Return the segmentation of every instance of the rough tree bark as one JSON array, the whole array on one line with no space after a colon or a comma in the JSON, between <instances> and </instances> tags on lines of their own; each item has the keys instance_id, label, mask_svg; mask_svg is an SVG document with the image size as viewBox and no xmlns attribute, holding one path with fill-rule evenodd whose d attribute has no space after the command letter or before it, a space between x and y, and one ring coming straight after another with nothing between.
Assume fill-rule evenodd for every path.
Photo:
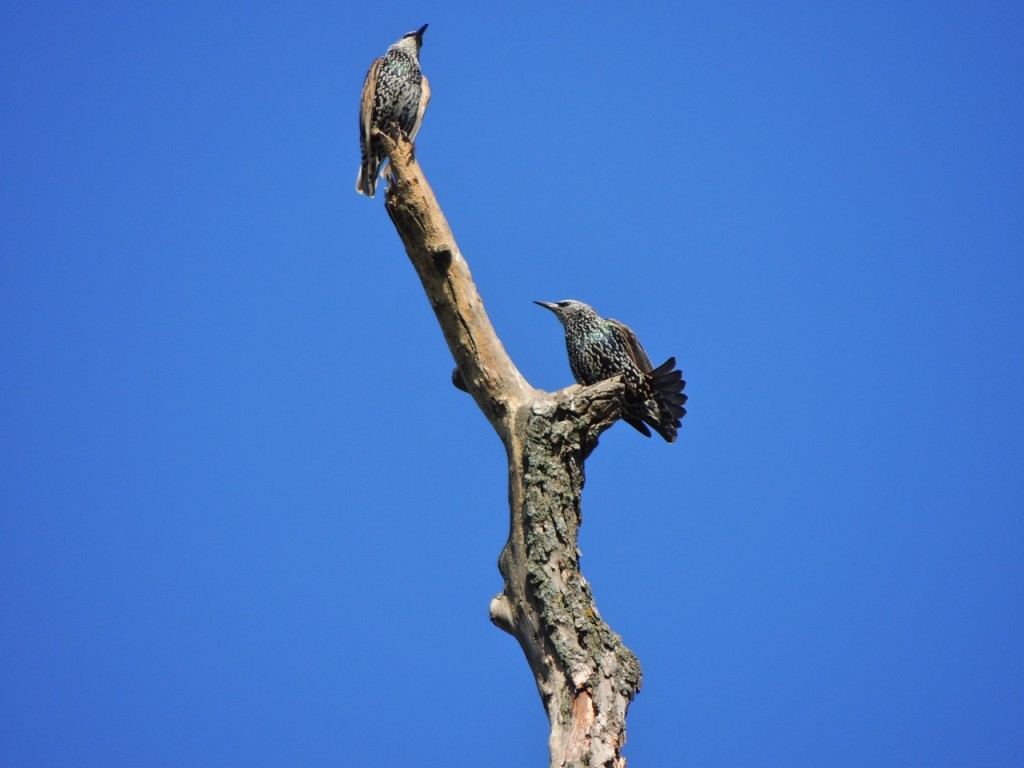
<instances>
[{"instance_id":1,"label":"rough tree bark","mask_svg":"<svg viewBox=\"0 0 1024 768\"><path fill-rule=\"evenodd\" d=\"M621 754L628 706L642 684L639 661L600 617L590 587L580 571L577 535L581 520L581 494L584 482L584 460L597 445L599 435L619 418L624 387L618 378L587 387L574 386L552 393L532 388L509 358L489 321L467 265L407 140L396 133L381 137L390 156L393 178L384 203L419 277L467 388L504 443L508 459L510 535L498 561L505 589L490 602L491 621L518 640L532 670L550 722L550 765L554 768L585 766L621 768L627 763Z\"/></svg>"}]
</instances>

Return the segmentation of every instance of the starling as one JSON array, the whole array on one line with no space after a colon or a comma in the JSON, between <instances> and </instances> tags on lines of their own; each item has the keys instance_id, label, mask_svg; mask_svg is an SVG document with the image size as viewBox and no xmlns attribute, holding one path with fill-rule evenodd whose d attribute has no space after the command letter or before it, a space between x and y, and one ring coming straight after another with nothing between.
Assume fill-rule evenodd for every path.
<instances>
[{"instance_id":1,"label":"starling","mask_svg":"<svg viewBox=\"0 0 1024 768\"><path fill-rule=\"evenodd\" d=\"M554 303L536 301L535 303L552 311L565 327L566 344L572 373L579 384L588 385L622 374L626 387L623 419L647 437L652 436L647 426L651 426L668 442L673 442L686 411L684 407L687 397L683 392L685 385L681 371L675 369L675 358L671 357L655 369L632 329L616 320L602 318L588 305L571 299Z\"/></svg>"},{"instance_id":2,"label":"starling","mask_svg":"<svg viewBox=\"0 0 1024 768\"><path fill-rule=\"evenodd\" d=\"M423 36L428 24L408 33L388 48L385 55L375 60L367 73L362 92L359 124L360 130L361 164L355 191L373 198L378 178L388 159L379 143L373 136L373 130L386 131L390 123L396 123L410 140L414 139L421 124L430 95L430 88L426 77L422 75L418 58Z\"/></svg>"}]
</instances>

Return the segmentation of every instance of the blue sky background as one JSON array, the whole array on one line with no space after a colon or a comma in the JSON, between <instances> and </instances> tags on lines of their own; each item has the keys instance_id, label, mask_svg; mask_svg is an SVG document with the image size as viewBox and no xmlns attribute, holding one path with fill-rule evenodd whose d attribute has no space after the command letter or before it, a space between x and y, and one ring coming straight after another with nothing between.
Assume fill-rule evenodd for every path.
<instances>
[{"instance_id":1,"label":"blue sky background","mask_svg":"<svg viewBox=\"0 0 1024 768\"><path fill-rule=\"evenodd\" d=\"M655 362L676 354L689 379L690 413L674 446L615 425L586 466L582 560L603 615L641 659L646 679L630 714L626 754L633 766L1021 766L1024 750L1024 5L1005 3L423 4L4 3L0 16L0 764L7 766L546 765L547 722L520 647L486 620L507 525L504 449L470 399L450 386L451 358L381 202L356 196L357 104L366 67L405 31L430 22L421 59L434 91L417 150L508 350L532 385L552 390L572 383L558 321L530 301L578 298L635 328Z\"/></svg>"}]
</instances>

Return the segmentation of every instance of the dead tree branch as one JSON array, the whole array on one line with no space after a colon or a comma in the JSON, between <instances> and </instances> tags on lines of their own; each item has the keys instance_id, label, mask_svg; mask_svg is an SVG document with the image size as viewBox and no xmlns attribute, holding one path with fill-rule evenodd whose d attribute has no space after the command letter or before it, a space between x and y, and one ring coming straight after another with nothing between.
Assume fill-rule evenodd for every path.
<instances>
[{"instance_id":1,"label":"dead tree branch","mask_svg":"<svg viewBox=\"0 0 1024 768\"><path fill-rule=\"evenodd\" d=\"M549 741L552 768L583 766L624 767L625 713L641 684L640 663L600 616L590 589L580 570L577 537L581 519L581 495L584 482L584 460L597 445L600 434L621 416L623 383L615 378L589 387L572 386L553 394L532 388L512 363L491 325L468 268L442 212L414 156L412 146L402 135L380 136L391 159L393 179L384 203L419 277L466 386L506 446L509 470L510 536L498 560L505 590L491 601L491 621L518 639L535 677L552 728Z\"/></svg>"}]
</instances>

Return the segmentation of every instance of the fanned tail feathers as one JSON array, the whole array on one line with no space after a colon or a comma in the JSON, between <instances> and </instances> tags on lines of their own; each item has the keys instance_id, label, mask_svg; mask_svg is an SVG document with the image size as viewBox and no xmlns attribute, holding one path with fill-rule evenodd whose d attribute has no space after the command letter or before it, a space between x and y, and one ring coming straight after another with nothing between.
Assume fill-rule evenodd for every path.
<instances>
[{"instance_id":1,"label":"fanned tail feathers","mask_svg":"<svg viewBox=\"0 0 1024 768\"><path fill-rule=\"evenodd\" d=\"M688 399L687 395L683 392L686 384L681 371L675 368L676 361L674 357L670 357L664 363L647 373L646 378L653 387L642 419L653 428L669 443L674 442L686 411L684 406ZM627 422L649 436L647 429L641 429L632 420L627 418Z\"/></svg>"}]
</instances>

